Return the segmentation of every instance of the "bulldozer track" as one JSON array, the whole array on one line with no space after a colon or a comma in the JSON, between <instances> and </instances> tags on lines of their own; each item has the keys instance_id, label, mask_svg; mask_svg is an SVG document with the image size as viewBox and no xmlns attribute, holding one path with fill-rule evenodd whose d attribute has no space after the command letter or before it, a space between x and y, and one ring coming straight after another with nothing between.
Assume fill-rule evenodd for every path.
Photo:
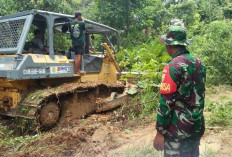
<instances>
[{"instance_id":1,"label":"bulldozer track","mask_svg":"<svg viewBox=\"0 0 232 157\"><path fill-rule=\"evenodd\" d=\"M108 97L110 96L111 92L115 92L121 94L126 86L122 82L118 82L113 84L109 84L90 82L86 82L84 83L65 83L59 86L53 87L35 91L26 96L20 103L17 108L16 119L16 123L18 124L19 128L23 130L23 131L28 130L40 130L45 127L41 124L40 119L41 114L41 109L52 101L56 103L61 111L60 110L61 117L69 117L68 112L64 114L63 109L68 107L74 105L74 106L71 110L79 105L84 105L88 106L86 110L79 113L85 115L94 112L98 109L99 104L99 100L102 100L102 102ZM49 120L55 122L50 125L52 126L59 121L53 120ZM43 122L45 122L46 116L43 115ZM50 127L48 124L46 128ZM56 115L57 118L57 113L53 113ZM69 115L73 116L72 114ZM50 113L45 113L48 114Z\"/></svg>"}]
</instances>

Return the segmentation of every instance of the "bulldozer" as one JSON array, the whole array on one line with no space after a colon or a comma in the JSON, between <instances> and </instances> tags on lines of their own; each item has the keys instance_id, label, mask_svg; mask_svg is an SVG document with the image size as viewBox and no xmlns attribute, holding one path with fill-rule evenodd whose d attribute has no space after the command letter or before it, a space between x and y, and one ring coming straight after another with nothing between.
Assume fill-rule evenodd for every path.
<instances>
[{"instance_id":1,"label":"bulldozer","mask_svg":"<svg viewBox=\"0 0 232 157\"><path fill-rule=\"evenodd\" d=\"M86 29L84 30L86 43L85 48L85 53L82 57L81 69L87 73L83 74L75 74L74 57L72 50L67 48L67 42L61 43L60 47L64 46L64 49L56 49L57 45L53 44L57 33L61 39L65 35L67 40L71 32L67 29L67 25L70 21L74 20L74 16L53 12L38 10L31 10L0 17L0 115L14 117L20 124L32 129L39 128L51 128L59 122L76 119L94 112L100 112L109 110L118 106L126 102L128 98L127 91L129 87L126 83L118 81L116 72L120 73L120 69L115 59L115 55L119 50L119 34L117 30L108 26L89 20L85 19ZM34 29L39 29L42 34L42 40L44 44L48 46L48 51L36 48L30 41L31 33ZM101 43L103 50L102 52L96 52L93 48L91 41L94 37L95 34L106 42ZM115 40L116 46L112 44L111 40Z\"/></svg>"}]
</instances>

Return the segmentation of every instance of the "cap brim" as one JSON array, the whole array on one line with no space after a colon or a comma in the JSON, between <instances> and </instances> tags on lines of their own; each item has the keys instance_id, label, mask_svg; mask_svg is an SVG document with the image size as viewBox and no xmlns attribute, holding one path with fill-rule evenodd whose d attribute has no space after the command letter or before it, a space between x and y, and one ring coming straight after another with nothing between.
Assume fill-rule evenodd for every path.
<instances>
[{"instance_id":1,"label":"cap brim","mask_svg":"<svg viewBox=\"0 0 232 157\"><path fill-rule=\"evenodd\" d=\"M179 45L188 46L192 44L193 43L193 39L187 39L187 40L182 42L180 41L174 41L170 39L167 38L166 35L159 35L158 37L162 43L164 43L166 45Z\"/></svg>"}]
</instances>

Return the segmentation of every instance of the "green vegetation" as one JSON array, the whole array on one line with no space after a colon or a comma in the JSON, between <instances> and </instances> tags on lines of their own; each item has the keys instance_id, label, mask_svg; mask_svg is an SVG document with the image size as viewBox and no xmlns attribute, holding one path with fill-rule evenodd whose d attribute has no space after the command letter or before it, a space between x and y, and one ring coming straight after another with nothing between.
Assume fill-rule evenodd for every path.
<instances>
[{"instance_id":1,"label":"green vegetation","mask_svg":"<svg viewBox=\"0 0 232 157\"><path fill-rule=\"evenodd\" d=\"M40 0L23 0L19 1L9 0L0 0L0 16L2 16L26 10L37 9L69 14L73 14L75 10L80 10L85 18L105 24L115 28L120 32L121 40L121 51L116 55L118 63L123 71L128 71L137 72L141 74L138 84L142 91L132 100L122 107L120 111L122 115L126 115L130 119L143 118L154 114L159 102L159 85L161 77L161 73L164 66L170 59L165 50L164 45L160 43L157 36L165 33L166 29L170 24L171 19L178 18L183 20L188 31L188 37L194 39L194 44L188 47L191 53L200 59L205 63L207 70L207 89L205 111L208 115L206 117L206 122L207 126L230 126L232 123L232 101L231 97L232 93L231 87L232 83L232 43L232 0L135 0ZM6 148L17 151L22 143L37 139L41 135L14 137L15 131L0 123L0 152ZM130 149L123 155L128 157L139 156L155 156L156 154L150 146L135 150ZM68 36L61 36L58 32L55 36L55 44L57 49L67 49L71 43ZM202 155L209 156L214 154L210 151ZM95 42L100 43L100 38L97 37ZM137 77L128 73L128 77ZM214 87L222 84L227 86ZM126 76L121 79L125 80Z\"/></svg>"},{"instance_id":2,"label":"green vegetation","mask_svg":"<svg viewBox=\"0 0 232 157\"><path fill-rule=\"evenodd\" d=\"M44 136L43 134L29 135L20 136L16 137L15 134L16 134L16 130L0 123L0 152L0 156L5 155L6 155L7 150L8 152L7 154L9 155L14 153L20 151L21 147L26 143L29 143L30 141L34 141L34 140L42 138ZM2 155L1 153L3 153ZM10 150L12 151L9 151Z\"/></svg>"},{"instance_id":3,"label":"green vegetation","mask_svg":"<svg viewBox=\"0 0 232 157\"><path fill-rule=\"evenodd\" d=\"M224 126L231 125L232 119L232 105L230 104L222 104L212 103L214 104L210 104L210 106L208 106L210 112L212 113L209 118L209 125L218 126Z\"/></svg>"},{"instance_id":4,"label":"green vegetation","mask_svg":"<svg viewBox=\"0 0 232 157\"><path fill-rule=\"evenodd\" d=\"M205 111L207 115L206 117L205 115L206 121L208 126L222 126L220 127L230 126L232 123L232 105L231 92L232 94L231 86L221 86L217 87L213 86L210 86L210 88L207 88L207 94L206 98ZM223 91L228 91L226 92L221 92Z\"/></svg>"},{"instance_id":5,"label":"green vegetation","mask_svg":"<svg viewBox=\"0 0 232 157\"><path fill-rule=\"evenodd\" d=\"M231 44L232 35L231 24L231 11L232 1L223 1L215 0L205 1L201 0L193 1L192 0L175 2L171 1L165 1L166 3L154 0L153 3L146 3L146 6L140 12L144 11L144 15L147 15L146 18L140 18L142 24L146 19L146 23L148 24L147 20L153 21L155 24L157 20L159 10L166 18L160 19L163 23L159 25L144 25L144 27L137 27L137 33L134 39L129 39L130 44L117 55L117 58L122 69L128 71L142 72L147 73L142 77L140 82L147 82L148 86L145 88L144 93L140 94L139 99L135 100L138 105L153 99L147 96L149 92L158 91L156 87L158 87L162 70L163 67L170 58L167 55L164 48L156 37L160 34L163 34L170 23L170 20L174 18L179 18L183 20L188 31L188 37L194 39L194 43L188 47L188 48L192 54L202 60L206 66L207 70L207 85L215 85L224 84L231 85L232 81L232 73L231 65L232 61ZM211 118L213 119L211 123L216 125L220 123L225 126L229 122L222 122L224 118L229 119L231 111L227 104L219 104L220 107L212 108L211 112L217 115ZM143 110L155 110L158 102L157 100L153 102L143 105ZM141 115L137 115L142 117L147 115L147 112L140 111ZM146 32L148 28L151 28L150 35ZM127 37L133 36L133 31L131 31ZM131 114L132 117L137 114L136 110ZM137 44L133 44L134 40L137 40ZM136 38L139 33L140 33L140 37ZM220 118L222 121L216 121ZM216 9L208 9L210 8L218 8ZM143 41L143 45L139 43ZM133 107L129 109L133 111ZM159 8L154 7L159 5ZM130 46L132 42L133 47ZM140 15L139 13L135 15Z\"/></svg>"},{"instance_id":6,"label":"green vegetation","mask_svg":"<svg viewBox=\"0 0 232 157\"><path fill-rule=\"evenodd\" d=\"M150 145L146 145L142 147L136 148L129 148L121 155L119 156L126 157L163 157L163 152L161 152L155 151L151 143ZM204 150L201 154L202 157L217 157L219 156L221 157L224 156L218 153L216 153L210 148L205 148L205 152Z\"/></svg>"},{"instance_id":7,"label":"green vegetation","mask_svg":"<svg viewBox=\"0 0 232 157\"><path fill-rule=\"evenodd\" d=\"M148 43L145 43L136 47L132 50L128 49L124 49L124 50L117 54L117 58L120 65L123 71L135 71L141 73L140 81L138 81L138 85L142 90L132 101L125 105L122 111L122 115L129 115L130 118L143 117L150 114L154 112L158 105L158 91L161 78L161 73L164 66L170 58L165 51L164 45L160 43L158 39L156 39ZM132 73L122 77L122 81L126 77L133 77Z\"/></svg>"},{"instance_id":8,"label":"green vegetation","mask_svg":"<svg viewBox=\"0 0 232 157\"><path fill-rule=\"evenodd\" d=\"M208 83L213 84L232 84L232 71L231 67L232 59L231 45L232 37L232 22L229 20L224 20L222 21L216 21L212 22L209 24L204 25L199 32L199 34L194 37L195 42L190 48L191 51L197 56L203 60L207 67L207 74L208 72L207 79Z\"/></svg>"},{"instance_id":9,"label":"green vegetation","mask_svg":"<svg viewBox=\"0 0 232 157\"><path fill-rule=\"evenodd\" d=\"M147 77L151 77L156 84L160 81L158 76L154 81L154 75L159 76L160 70L167 60L167 55L164 48L157 39L158 35L163 34L170 23L171 19L178 18L183 20L188 31L188 37L194 39L194 44L189 46L189 50L206 64L208 73L207 78L207 83L214 84L232 84L231 61L232 55L231 51L232 29L231 25L232 11L232 1L230 0L180 0L176 1L168 0L117 0L66 0L26 0L20 1L4 0L0 0L0 16L33 9L38 9L58 12L60 13L73 14L75 10L79 10L83 12L84 17L110 26L115 28L120 31L122 50L117 56L120 63L121 69L129 71L148 72ZM67 49L70 45L69 36L62 37L56 33L55 40L56 50Z\"/></svg>"},{"instance_id":10,"label":"green vegetation","mask_svg":"<svg viewBox=\"0 0 232 157\"><path fill-rule=\"evenodd\" d=\"M205 64L207 68L207 84L211 84L215 85L222 84L226 84L231 85L232 81L232 71L231 67L232 59L231 47L232 33L232 25L231 21L232 15L232 0L211 0L207 1L203 0L180 0L176 1L168 0L117 0L65 0L61 1L57 0L36 0L12 1L0 0L1 5L0 8L0 16L14 13L21 11L33 9L40 9L62 13L73 14L75 10L79 10L83 12L84 17L110 26L115 28L120 32L121 40L121 50L117 55L117 60L120 66L123 71L132 71L144 74L140 77L139 85L144 91L133 100L142 105L140 113L129 110L132 117L143 117L155 110L157 106L158 101L150 102L155 97L158 90L162 69L166 63L170 58L165 51L164 45L159 42L157 35L164 34L172 19L177 18L182 19L188 31L188 37L194 39L193 45L189 46L190 52L202 60ZM61 37L59 34L55 34L55 44L57 49L67 49L70 45L70 41L69 36L65 36ZM95 42L100 43L100 39L97 37ZM214 110L223 110L221 107ZM99 49L101 47L95 46ZM133 102L132 104L136 106Z\"/></svg>"},{"instance_id":11,"label":"green vegetation","mask_svg":"<svg viewBox=\"0 0 232 157\"><path fill-rule=\"evenodd\" d=\"M129 148L121 155L119 156L128 157L162 157L163 155L163 153L161 152L155 151L152 145L153 144L148 144L150 145L146 145L142 147L136 148Z\"/></svg>"}]
</instances>

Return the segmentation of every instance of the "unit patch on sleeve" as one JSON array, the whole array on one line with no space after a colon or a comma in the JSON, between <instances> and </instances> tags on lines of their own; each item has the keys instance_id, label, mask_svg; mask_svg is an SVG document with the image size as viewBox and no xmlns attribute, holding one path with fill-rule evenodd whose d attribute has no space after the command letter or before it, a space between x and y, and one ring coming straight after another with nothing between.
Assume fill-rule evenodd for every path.
<instances>
[{"instance_id":1,"label":"unit patch on sleeve","mask_svg":"<svg viewBox=\"0 0 232 157\"><path fill-rule=\"evenodd\" d=\"M162 94L171 94L175 92L176 92L177 88L177 86L175 82L173 80L170 75L170 72L169 65L166 65L163 70L162 75L162 79L161 83L160 92Z\"/></svg>"}]
</instances>

